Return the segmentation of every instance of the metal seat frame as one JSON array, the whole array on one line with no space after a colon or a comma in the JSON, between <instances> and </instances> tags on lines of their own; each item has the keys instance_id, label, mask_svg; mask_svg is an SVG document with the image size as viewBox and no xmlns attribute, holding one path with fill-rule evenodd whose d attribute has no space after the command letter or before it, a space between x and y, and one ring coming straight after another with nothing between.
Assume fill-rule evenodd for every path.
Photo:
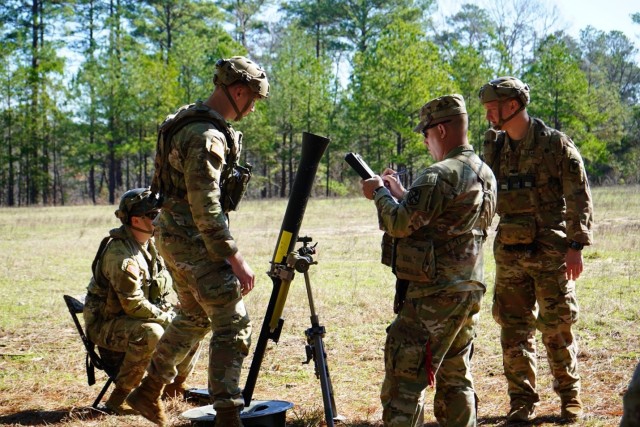
<instances>
[{"instance_id":1,"label":"metal seat frame","mask_svg":"<svg viewBox=\"0 0 640 427\"><path fill-rule=\"evenodd\" d=\"M91 406L96 409L110 385L114 382L119 370L124 354L123 352L116 363L109 363L104 356L108 352L114 354L115 352L105 349L99 347L88 338L78 318L78 314L83 313L84 304L77 299L65 294L63 297L80 337L86 352L86 357L85 362L88 384L90 387L96 383L95 376L95 368L104 371L108 378L94 402Z\"/></svg>"}]
</instances>

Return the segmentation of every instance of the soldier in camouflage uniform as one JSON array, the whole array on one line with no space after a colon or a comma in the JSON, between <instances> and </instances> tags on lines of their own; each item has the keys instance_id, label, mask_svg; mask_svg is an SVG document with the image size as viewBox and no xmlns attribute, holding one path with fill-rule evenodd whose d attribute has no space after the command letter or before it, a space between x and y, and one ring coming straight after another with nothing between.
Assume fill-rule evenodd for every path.
<instances>
[{"instance_id":1,"label":"soldier in camouflage uniform","mask_svg":"<svg viewBox=\"0 0 640 427\"><path fill-rule=\"evenodd\" d=\"M238 56L217 61L214 79L215 89L206 101L183 107L164 121L159 133L153 188L159 191L163 199L162 212L157 221L157 244L172 274L182 310L168 328L158 344L142 384L129 395L127 402L145 417L159 425L166 424L166 416L159 396L164 385L170 383L176 374L176 367L183 359L191 346L211 331L208 374L209 394L216 412L216 425L233 427L242 425L239 414L245 404L239 385L242 364L250 349L251 323L242 298L254 287L255 274L243 258L229 230L228 214L238 203L249 177L248 170L237 164L241 148L242 134L231 127L227 120L240 120L254 110L255 102L268 96L269 86L265 71L247 58Z\"/></svg>"},{"instance_id":2,"label":"soldier in camouflage uniform","mask_svg":"<svg viewBox=\"0 0 640 427\"><path fill-rule=\"evenodd\" d=\"M580 391L580 380L577 370L577 345L572 328L578 317L575 282L583 270L582 248L592 243L593 210L589 184L581 156L571 139L564 134L547 126L540 120L529 116L526 107L530 101L529 87L515 77L500 77L484 85L478 93L486 111L486 117L493 127L487 133L484 150L485 161L492 167L498 181L498 197L497 212L500 217L494 248L496 264L496 284L493 308L493 316L500 326L504 369L507 380L511 406L507 417L509 421L519 422L533 420L539 396L536 391L536 328L540 330L554 379L553 388L561 399L561 417L569 421L576 421L583 413Z\"/></svg>"},{"instance_id":3,"label":"soldier in camouflage uniform","mask_svg":"<svg viewBox=\"0 0 640 427\"><path fill-rule=\"evenodd\" d=\"M620 427L636 427L640 425L640 364L638 364L633 374L631 381L623 398L623 415L620 423Z\"/></svg>"},{"instance_id":4,"label":"soldier in camouflage uniform","mask_svg":"<svg viewBox=\"0 0 640 427\"><path fill-rule=\"evenodd\" d=\"M119 414L135 413L124 401L129 392L140 383L153 351L165 328L175 315L174 308L170 301L173 295L172 280L162 258L158 255L152 235L154 230L152 221L158 213L153 196L146 187L126 191L122 197L116 215L122 221L122 226L112 230L102 243L93 264L93 276L89 284L83 314L89 339L100 347L125 354L115 381L115 388L105 404L107 408ZM197 359L199 345L195 345L178 369L183 381L190 374Z\"/></svg>"},{"instance_id":5,"label":"soldier in camouflage uniform","mask_svg":"<svg viewBox=\"0 0 640 427\"><path fill-rule=\"evenodd\" d=\"M428 102L420 109L420 121L413 131L424 134L424 142L436 162L419 175L407 192L388 168L382 175L363 181L363 195L375 201L381 228L396 240L395 275L408 284L406 298L395 319L388 329L385 347L385 376L381 392L384 425L388 427L410 427L422 425L425 389L435 381L434 413L441 426L476 426L476 400L471 373L472 346L485 286L483 279L483 246L495 209L496 181L489 167L480 160L467 140L468 120L464 101L461 95L447 95Z\"/></svg>"}]
</instances>

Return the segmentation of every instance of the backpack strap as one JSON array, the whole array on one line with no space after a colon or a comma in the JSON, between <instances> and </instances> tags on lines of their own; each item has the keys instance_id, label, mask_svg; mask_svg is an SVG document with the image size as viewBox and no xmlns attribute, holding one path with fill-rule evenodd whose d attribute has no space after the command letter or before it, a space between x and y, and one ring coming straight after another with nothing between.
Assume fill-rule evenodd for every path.
<instances>
[{"instance_id":1,"label":"backpack strap","mask_svg":"<svg viewBox=\"0 0 640 427\"><path fill-rule=\"evenodd\" d=\"M102 283L104 278L99 268L101 259L109 243L113 240L113 236L107 236L102 240L92 263L92 272L94 280L98 283Z\"/></svg>"},{"instance_id":2,"label":"backpack strap","mask_svg":"<svg viewBox=\"0 0 640 427\"><path fill-rule=\"evenodd\" d=\"M488 182L483 176L484 172L483 169L489 165L479 157L474 155L469 156L462 153L452 158L470 167L476 175L482 186L483 192L483 197L482 204L480 207L480 216L476 225L481 229L485 239L487 236L487 230L491 224L492 220L491 213L491 207L493 196L493 192ZM473 157L478 160L475 162Z\"/></svg>"},{"instance_id":3,"label":"backpack strap","mask_svg":"<svg viewBox=\"0 0 640 427\"><path fill-rule=\"evenodd\" d=\"M104 276L101 271L100 266L101 259L109 244L110 243L115 240L120 240L124 242L128 245L131 252L135 251L132 245L127 239L119 237L114 237L113 235L109 235L102 240L97 251L92 264L92 272L95 282L99 284L103 284L107 282L106 278Z\"/></svg>"},{"instance_id":4,"label":"backpack strap","mask_svg":"<svg viewBox=\"0 0 640 427\"><path fill-rule=\"evenodd\" d=\"M483 147L483 152L480 158L487 163L490 168L495 171L499 170L501 152L505 142L505 131L497 131L493 129L488 129L485 133L485 137Z\"/></svg>"}]
</instances>

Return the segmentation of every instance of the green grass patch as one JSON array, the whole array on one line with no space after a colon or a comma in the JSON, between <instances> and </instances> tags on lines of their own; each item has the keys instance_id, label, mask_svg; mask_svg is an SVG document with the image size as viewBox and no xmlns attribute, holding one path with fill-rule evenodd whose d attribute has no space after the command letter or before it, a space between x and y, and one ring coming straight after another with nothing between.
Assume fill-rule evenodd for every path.
<instances>
[{"instance_id":1,"label":"green grass patch","mask_svg":"<svg viewBox=\"0 0 640 427\"><path fill-rule=\"evenodd\" d=\"M140 417L112 417L87 411L103 381L98 372L98 386L88 387L84 370L84 351L61 295L83 296L91 274L90 266L99 244L110 228L118 227L113 206L78 206L57 208L0 208L0 293L0 424L34 423L67 426L141 426ZM380 417L379 391L383 376L383 350L386 327L393 319L394 280L388 268L380 264L380 236L374 204L362 198L309 200L299 236L310 235L317 244L316 264L309 271L316 311L327 331L325 345L339 413L347 417L347 426L378 426ZM581 426L618 426L621 409L621 396L640 356L640 218L640 187L593 188L595 211L595 245L584 250L585 270L577 285L581 316L576 328L580 349L580 365L587 416ZM296 274L284 311L285 325L278 345L269 344L253 397L294 401L295 408L288 413L290 426L321 426L323 415L319 381L315 377L312 365L304 365L305 330L310 327L308 299L302 274ZM272 287L268 272L286 207L286 200L245 201L231 217L231 231L257 276L257 286L245 301L254 323L254 343L258 336ZM474 376L479 399L480 424L502 426L508 406L499 339L499 329L490 314L495 272L492 249L493 231L485 249L485 271L488 290L483 302L474 359ZM542 398L537 425L559 425L559 401L551 389L552 379L539 342L539 390ZM206 387L206 348L190 382L195 386ZM168 403L171 425L188 426L178 415L189 407L185 402ZM427 391L426 422L434 423L431 407L433 390ZM246 375L252 354L244 371Z\"/></svg>"}]
</instances>

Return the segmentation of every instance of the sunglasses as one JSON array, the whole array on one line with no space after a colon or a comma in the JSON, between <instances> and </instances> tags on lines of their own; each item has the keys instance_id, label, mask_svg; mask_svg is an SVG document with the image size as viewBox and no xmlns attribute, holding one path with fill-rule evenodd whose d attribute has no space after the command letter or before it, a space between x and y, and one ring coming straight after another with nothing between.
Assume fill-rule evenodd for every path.
<instances>
[{"instance_id":1,"label":"sunglasses","mask_svg":"<svg viewBox=\"0 0 640 427\"><path fill-rule=\"evenodd\" d=\"M159 215L160 211L150 211L146 213L145 212L144 216L152 220L153 220Z\"/></svg>"},{"instance_id":2,"label":"sunglasses","mask_svg":"<svg viewBox=\"0 0 640 427\"><path fill-rule=\"evenodd\" d=\"M432 128L436 127L438 125L448 123L452 121L453 120L446 120L444 121L438 122L438 123L425 126L422 131L423 136L426 137L427 135L427 131Z\"/></svg>"}]
</instances>

